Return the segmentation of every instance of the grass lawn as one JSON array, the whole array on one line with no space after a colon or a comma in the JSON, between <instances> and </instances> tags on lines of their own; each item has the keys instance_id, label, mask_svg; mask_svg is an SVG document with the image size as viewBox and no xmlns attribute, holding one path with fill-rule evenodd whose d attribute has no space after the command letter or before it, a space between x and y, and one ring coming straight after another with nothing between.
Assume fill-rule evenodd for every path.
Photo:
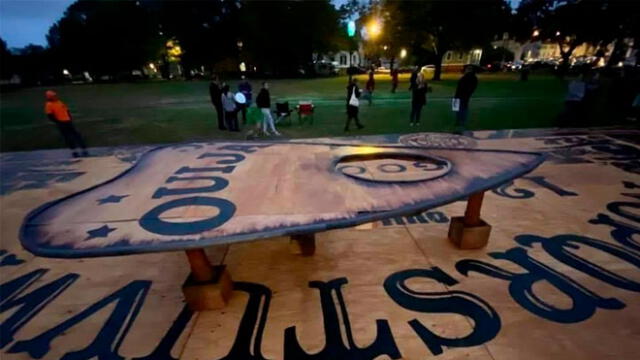
<instances>
[{"instance_id":1,"label":"grass lawn","mask_svg":"<svg viewBox=\"0 0 640 360\"><path fill-rule=\"evenodd\" d=\"M215 111L209 101L207 81L159 81L139 83L59 86L55 89L71 109L76 126L83 135L89 146L162 143L209 139L244 139L243 133L220 132L217 128ZM494 129L556 126L555 118L561 110L566 87L565 81L547 75L532 75L528 82L517 81L517 74L479 74L479 84L471 102L468 129ZM445 74L443 81L428 83L434 89L428 96L427 105L423 110L421 127L409 127L410 98L407 75L403 76L397 93L390 94L390 79L388 75L377 75L373 106L361 102L360 117L366 127L362 130L352 130L351 134L376 134L427 131L453 131L454 115L450 110L450 101L460 74ZM293 104L300 100L312 100L316 106L315 124L297 125L297 115L292 115L294 126L279 127L285 138L295 138L344 135L346 77L316 79L270 80L272 102L286 100ZM1 94L0 106L1 151L13 151L65 147L59 134L43 113L45 88L29 88ZM260 86L259 81L253 81L254 98ZM613 125L596 122L583 125ZM235 80L230 82L234 91L237 84ZM364 86L365 80L362 76L360 86Z\"/></svg>"}]
</instances>

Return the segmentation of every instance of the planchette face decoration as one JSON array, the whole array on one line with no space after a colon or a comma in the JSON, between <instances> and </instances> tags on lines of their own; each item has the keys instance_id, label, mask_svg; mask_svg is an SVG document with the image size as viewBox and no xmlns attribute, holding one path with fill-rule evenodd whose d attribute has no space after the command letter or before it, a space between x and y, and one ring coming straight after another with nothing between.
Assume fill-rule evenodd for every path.
<instances>
[{"instance_id":1,"label":"planchette face decoration","mask_svg":"<svg viewBox=\"0 0 640 360\"><path fill-rule=\"evenodd\" d=\"M544 155L530 152L377 146L316 144L312 143L214 143L190 144L157 148L148 152L132 167L114 179L42 206L26 216L21 231L21 240L25 248L37 255L55 257L89 257L187 249L290 234L323 231L421 211L458 200L476 192L490 189L533 170L544 160Z\"/></svg>"},{"instance_id":2,"label":"planchette face decoration","mask_svg":"<svg viewBox=\"0 0 640 360\"><path fill-rule=\"evenodd\" d=\"M336 165L336 170L343 174L357 179L375 182L386 183L391 183L414 182L431 180L446 175L451 169L451 163L444 159L440 159L422 154L414 153L397 153L385 151L376 153L348 155L340 159Z\"/></svg>"}]
</instances>

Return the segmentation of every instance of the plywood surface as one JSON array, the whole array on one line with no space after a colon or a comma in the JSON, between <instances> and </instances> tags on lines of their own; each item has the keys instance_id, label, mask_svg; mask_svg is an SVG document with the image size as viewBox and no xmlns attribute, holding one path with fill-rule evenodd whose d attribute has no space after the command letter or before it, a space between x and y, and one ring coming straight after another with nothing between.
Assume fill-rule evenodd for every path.
<instances>
[{"instance_id":1,"label":"plywood surface","mask_svg":"<svg viewBox=\"0 0 640 360\"><path fill-rule=\"evenodd\" d=\"M20 226L32 209L117 177L149 149L95 149L93 158L75 160L67 158L67 151L0 154L2 176L0 202L0 359L142 359L233 360L256 359L285 360L312 359L481 359L485 360L594 359L636 359L640 350L640 136L638 130L522 130L475 132L471 138L437 134L388 135L363 139L314 139L313 143L357 145L362 144L427 146L426 152L447 148L544 152L548 159L532 172L486 192L481 216L494 227L485 249L459 251L446 238L449 219L464 213L465 202L457 201L408 216L394 216L360 226L319 232L315 256L303 257L290 254L288 237L274 237L254 241L210 246L205 249L213 265L225 263L236 285L227 308L194 314L185 309L180 287L190 271L184 254L180 251L79 259L40 258L21 248ZM282 210L300 206L284 193L269 196ZM273 170L294 173L291 163L261 164L253 172ZM310 198L322 204L331 193L316 185ZM161 167L169 174L182 164L168 162ZM137 197L135 187L127 186L128 194L121 202ZM194 147L175 147L185 155ZM291 180L297 190L307 186ZM259 187L261 178L248 178ZM350 188L351 196L363 194ZM125 211L109 214L125 217ZM153 183L154 190L164 184Z\"/></svg>"},{"instance_id":2,"label":"plywood surface","mask_svg":"<svg viewBox=\"0 0 640 360\"><path fill-rule=\"evenodd\" d=\"M148 152L133 166L110 180L41 207L28 216L23 225L21 237L25 247L39 256L70 257L116 255L209 246L303 232L311 233L333 228L347 227L379 219L413 213L461 199L473 193L494 187L531 171L545 159L542 153L498 150L448 149L426 149L402 146L389 147L277 143L210 143L158 148Z\"/></svg>"}]
</instances>

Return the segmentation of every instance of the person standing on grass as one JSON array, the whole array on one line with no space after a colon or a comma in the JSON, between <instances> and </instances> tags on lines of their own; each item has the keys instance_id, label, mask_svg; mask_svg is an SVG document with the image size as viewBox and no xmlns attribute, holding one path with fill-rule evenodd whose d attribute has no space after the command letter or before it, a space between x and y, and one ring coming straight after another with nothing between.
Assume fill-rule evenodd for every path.
<instances>
[{"instance_id":1,"label":"person standing on grass","mask_svg":"<svg viewBox=\"0 0 640 360\"><path fill-rule=\"evenodd\" d=\"M222 106L221 97L222 93L221 89L221 85L219 81L219 77L216 75L214 75L209 85L209 92L211 101L216 111L217 115L218 126L219 130L226 130L224 122L224 114Z\"/></svg>"},{"instance_id":2,"label":"person standing on grass","mask_svg":"<svg viewBox=\"0 0 640 360\"><path fill-rule=\"evenodd\" d=\"M367 99L370 106L372 103L373 91L374 93L375 87L374 70L373 66L372 66L369 71L368 76L368 80L365 86L367 94Z\"/></svg>"},{"instance_id":3,"label":"person standing on grass","mask_svg":"<svg viewBox=\"0 0 640 360\"><path fill-rule=\"evenodd\" d=\"M396 66L395 68L391 69L391 73L390 73L392 81L391 79L391 83L392 83L391 93L395 93L399 83L399 78L398 80L399 75L399 71Z\"/></svg>"},{"instance_id":4,"label":"person standing on grass","mask_svg":"<svg viewBox=\"0 0 640 360\"><path fill-rule=\"evenodd\" d=\"M246 122L246 109L251 106L252 100L252 87L248 80L247 80L245 75L241 75L241 81L238 86L238 91L242 93L245 96L246 102L245 104L240 104L240 110L242 111L243 123L244 125Z\"/></svg>"},{"instance_id":5,"label":"person standing on grass","mask_svg":"<svg viewBox=\"0 0 640 360\"><path fill-rule=\"evenodd\" d=\"M477 88L478 80L475 74L475 68L470 65L465 68L465 72L461 79L458 82L455 94L455 98L459 104L456 116L456 133L462 133L468 120L469 102L472 95L476 88Z\"/></svg>"},{"instance_id":6,"label":"person standing on grass","mask_svg":"<svg viewBox=\"0 0 640 360\"><path fill-rule=\"evenodd\" d=\"M270 130L273 135L280 136L281 134L276 130L271 112L271 103L268 83L266 81L262 83L262 87L256 99L256 103L258 107L261 111L263 115L262 128L263 132L268 135Z\"/></svg>"},{"instance_id":7,"label":"person standing on grass","mask_svg":"<svg viewBox=\"0 0 640 360\"><path fill-rule=\"evenodd\" d=\"M48 89L45 93L46 99L45 108L45 112L49 120L55 124L62 135L68 147L71 149L73 157L88 156L85 143L80 135L75 128L72 122L72 117L68 108L58 97L56 92ZM81 148L81 154L76 151L77 147Z\"/></svg>"},{"instance_id":8,"label":"person standing on grass","mask_svg":"<svg viewBox=\"0 0 640 360\"><path fill-rule=\"evenodd\" d=\"M358 80L354 77L347 87L347 96L346 100L347 104L347 119L344 131L348 133L351 120L354 119L358 129L362 129L364 126L360 123L358 115L359 109L359 99L361 94L360 90L357 84Z\"/></svg>"},{"instance_id":9,"label":"person standing on grass","mask_svg":"<svg viewBox=\"0 0 640 360\"><path fill-rule=\"evenodd\" d=\"M226 124L226 128L232 131L239 131L237 116L237 111L238 111L233 92L229 91L229 85L224 85L222 89L221 97L221 101L224 111L224 117Z\"/></svg>"},{"instance_id":10,"label":"person standing on grass","mask_svg":"<svg viewBox=\"0 0 640 360\"><path fill-rule=\"evenodd\" d=\"M562 125L576 125L583 118L585 114L584 110L585 106L584 100L587 93L587 72L584 70L581 76L569 82L568 87L567 94L565 98L565 106L563 114L561 114L561 120L565 123Z\"/></svg>"},{"instance_id":11,"label":"person standing on grass","mask_svg":"<svg viewBox=\"0 0 640 360\"><path fill-rule=\"evenodd\" d=\"M423 107L426 103L427 84L422 73L419 73L416 78L415 84L413 85L412 90L411 115L410 113L410 126L418 126L420 123L420 117L421 111Z\"/></svg>"},{"instance_id":12,"label":"person standing on grass","mask_svg":"<svg viewBox=\"0 0 640 360\"><path fill-rule=\"evenodd\" d=\"M410 81L410 85L409 90L412 90L414 87L416 83L418 75L420 72L420 66L416 65L414 68L414 69L411 74Z\"/></svg>"}]
</instances>

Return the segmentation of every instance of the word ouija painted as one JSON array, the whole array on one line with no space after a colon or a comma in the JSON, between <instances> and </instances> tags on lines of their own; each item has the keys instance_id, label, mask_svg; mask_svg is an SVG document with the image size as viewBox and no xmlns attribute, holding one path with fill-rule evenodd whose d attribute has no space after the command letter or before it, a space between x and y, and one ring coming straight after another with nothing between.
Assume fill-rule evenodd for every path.
<instances>
[{"instance_id":1,"label":"word ouija painted","mask_svg":"<svg viewBox=\"0 0 640 360\"><path fill-rule=\"evenodd\" d=\"M152 199L161 199L167 196L186 196L164 202L150 210L140 218L139 223L142 228L153 233L163 235L187 235L201 232L219 227L232 218L236 210L236 206L232 201L210 195L224 189L229 185L229 181L223 176L211 176L210 173L231 174L236 168L237 164L246 159L244 155L237 153L214 153L208 152L200 155L197 160L219 158L214 164L226 166L193 167L185 166L178 169L173 175L166 179L166 184L173 184L182 182L205 181L210 181L211 185L200 187L183 187L171 188L163 186L158 188L152 195ZM191 206L205 206L215 208L218 212L215 216L199 220L187 222L174 222L163 220L162 215L167 212L179 208L185 208ZM257 148L264 147L264 145L228 145L220 147L220 150L241 151L247 153L255 152Z\"/></svg>"},{"instance_id":2,"label":"word ouija painted","mask_svg":"<svg viewBox=\"0 0 640 360\"><path fill-rule=\"evenodd\" d=\"M454 264L459 276L467 276L474 272L508 283L509 294L516 303L531 314L549 321L566 324L578 323L591 317L599 310L621 310L627 305L620 299L602 296L530 255L528 249L537 244L555 260L614 287L633 292L640 292L640 283L604 267L578 254L578 250L585 248L603 253L640 270L640 215L640 193L622 192L626 200L610 202L607 206L608 213L598 213L589 223L610 227L612 238L617 244L574 234L563 234L547 237L524 233L515 237L516 246L503 251L488 253L491 258L517 265L523 270L516 272L489 262L473 259L463 259ZM120 348L142 308L153 282L146 280L135 280L58 323L50 324L46 330L30 338L16 340L17 333L81 278L78 274L70 273L36 287L36 283L50 271L42 267L0 284L0 311L4 319L0 325L0 348L7 353L22 353L36 359L45 357L58 337L78 327L107 308L112 310L88 346L68 352L63 358L67 360L100 359L121 359ZM471 332L461 337L449 337L438 334L433 328L417 319L408 322L416 337L433 355L440 355L448 348L478 346L491 340L499 334L502 324L499 313L486 301L477 295L456 289L459 282L453 275L437 267L409 269L389 274L380 286L391 300L401 308L418 313L439 313L458 314L470 319L474 325ZM342 277L327 281L309 281L309 287L316 290L322 312L325 338L323 348L310 354L299 341L297 326L284 329L283 359L374 359L382 355L398 360L402 355L388 319L375 319L376 335L369 345L361 347L355 344L348 304L344 301L343 291L348 285L348 278ZM179 223L163 223L161 215L172 208L184 206L202 193L214 193L227 186L224 175L233 171L235 165L245 159L241 153L203 153L203 157L218 157L217 166L204 169L187 167L178 168L152 196L158 200L170 195L183 195L177 200L170 200L148 211L139 224L160 233L173 234L184 232ZM271 304L272 290L261 284L246 282L235 282L235 291L248 293L248 300L233 343L223 360L268 359L262 353L261 346ZM193 315L185 306L174 318L173 322L153 351L137 360L174 359L171 352ZM557 307L544 301L535 289L543 281L571 299L571 307ZM210 221L223 221L233 209L224 199L210 196L210 205L219 208L219 214L200 226L216 226ZM421 279L445 285L450 290L442 292L417 291L410 286L412 279ZM540 176L525 178L561 196L578 196L573 191L561 188ZM417 223L446 222L446 215L432 211L414 219ZM0 266L17 266L25 262L12 254L0 249ZM502 196L527 198L528 193L513 188L511 183L495 191ZM169 185L195 179L209 181L210 185L200 188L173 188ZM640 189L640 185L624 181L623 186L629 190ZM220 176L200 176L201 172L220 172ZM200 198L196 203L203 204Z\"/></svg>"}]
</instances>

